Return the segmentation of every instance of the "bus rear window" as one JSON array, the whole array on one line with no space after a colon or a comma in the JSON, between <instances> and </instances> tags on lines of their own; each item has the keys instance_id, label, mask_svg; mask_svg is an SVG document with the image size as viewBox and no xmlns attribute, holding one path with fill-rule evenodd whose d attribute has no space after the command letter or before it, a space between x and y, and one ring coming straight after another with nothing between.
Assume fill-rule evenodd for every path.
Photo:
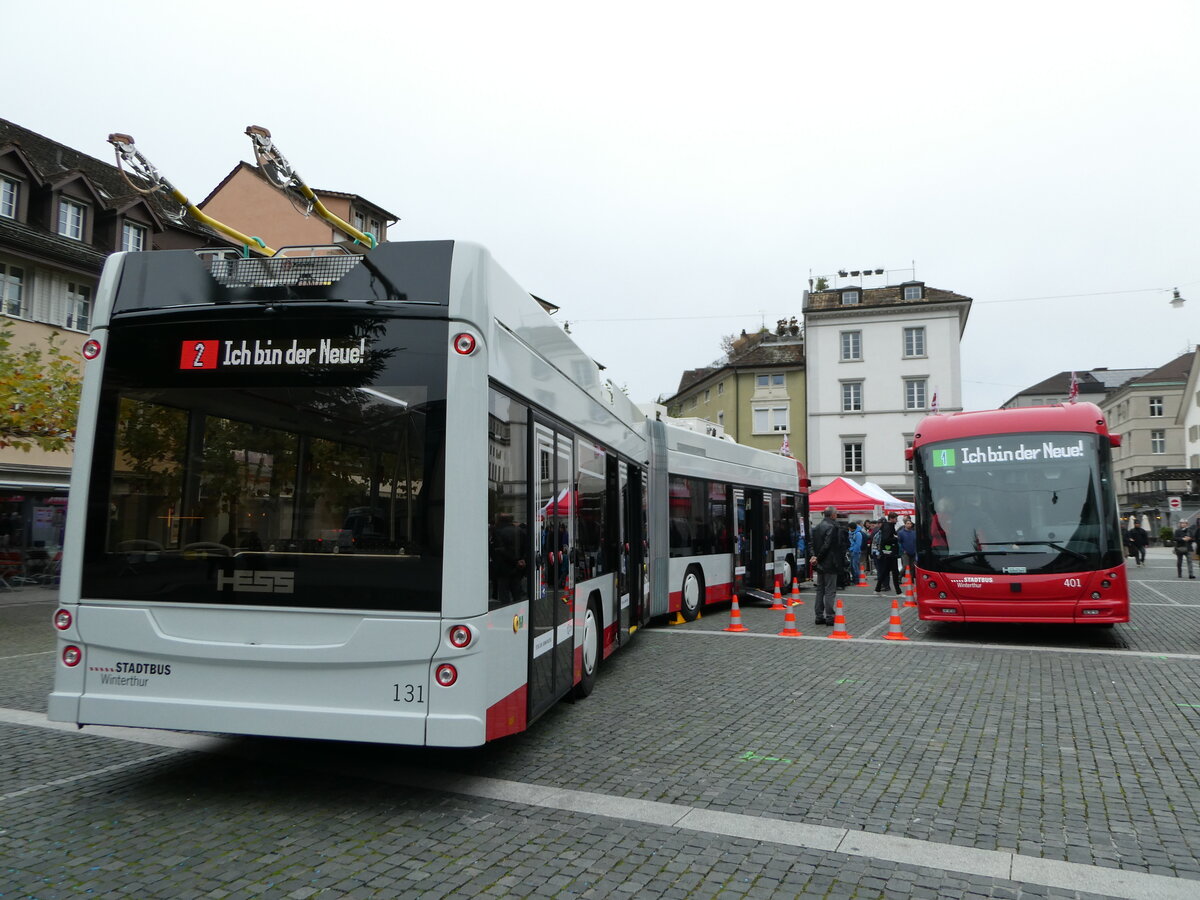
<instances>
[{"instance_id":1,"label":"bus rear window","mask_svg":"<svg viewBox=\"0 0 1200 900\"><path fill-rule=\"evenodd\" d=\"M92 508L107 509L106 517L89 517L84 590L91 597L196 602L437 610L440 590L444 401L430 401L426 386L392 385L369 388L267 388L232 390L124 390L109 400L115 407L110 456L98 449Z\"/></svg>"}]
</instances>

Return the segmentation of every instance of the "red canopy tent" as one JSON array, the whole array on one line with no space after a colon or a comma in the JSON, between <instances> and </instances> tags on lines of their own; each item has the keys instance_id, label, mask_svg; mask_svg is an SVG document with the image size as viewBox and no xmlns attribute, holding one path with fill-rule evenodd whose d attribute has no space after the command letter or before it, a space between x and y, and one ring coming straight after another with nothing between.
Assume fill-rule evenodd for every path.
<instances>
[{"instance_id":1,"label":"red canopy tent","mask_svg":"<svg viewBox=\"0 0 1200 900\"><path fill-rule=\"evenodd\" d=\"M833 506L841 513L872 512L884 505L882 500L865 492L855 482L840 476L826 486L810 494L809 499L810 508L813 513L820 513L825 507Z\"/></svg>"}]
</instances>

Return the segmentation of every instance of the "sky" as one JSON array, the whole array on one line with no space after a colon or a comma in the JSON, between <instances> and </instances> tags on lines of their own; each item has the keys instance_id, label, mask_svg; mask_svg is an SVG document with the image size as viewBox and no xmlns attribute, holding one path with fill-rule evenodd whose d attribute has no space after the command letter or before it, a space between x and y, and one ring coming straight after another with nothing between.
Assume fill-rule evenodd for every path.
<instances>
[{"instance_id":1,"label":"sky","mask_svg":"<svg viewBox=\"0 0 1200 900\"><path fill-rule=\"evenodd\" d=\"M1193 0L949 2L623 2L293 2L267 7L217 0L203 4L63 0L51 6L10 4L4 15L7 51L1 117L109 162L108 133L127 132L165 177L197 203L239 162L254 160L245 126L261 126L312 187L358 194L400 217L390 240L460 239L480 242L529 291L557 305L574 338L637 403L675 393L682 373L721 358L721 337L800 315L808 279L848 270L884 268L866 288L915 278L975 300L961 342L963 407L989 409L1058 371L1158 367L1193 348L1200 333L1200 5ZM1170 305L1176 287L1187 303Z\"/></svg>"}]
</instances>

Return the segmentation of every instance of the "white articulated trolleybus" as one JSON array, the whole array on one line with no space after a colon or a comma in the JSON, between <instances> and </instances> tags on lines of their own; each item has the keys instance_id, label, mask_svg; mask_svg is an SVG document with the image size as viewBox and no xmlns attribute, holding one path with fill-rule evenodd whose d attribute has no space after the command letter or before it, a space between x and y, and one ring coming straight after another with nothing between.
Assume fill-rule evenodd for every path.
<instances>
[{"instance_id":1,"label":"white articulated trolleybus","mask_svg":"<svg viewBox=\"0 0 1200 900\"><path fill-rule=\"evenodd\" d=\"M696 608L740 590L768 589L787 556L783 529L807 526L796 461L647 420L527 293L478 244L443 242L385 242L363 253L335 247L289 249L253 258L181 250L115 254L107 262L99 287L82 397L63 566L57 668L48 714L53 721L418 745L471 746L520 731L561 698L590 694L599 664L651 618L681 610L690 591ZM670 545L686 502L690 524L744 534L740 543Z\"/></svg>"}]
</instances>

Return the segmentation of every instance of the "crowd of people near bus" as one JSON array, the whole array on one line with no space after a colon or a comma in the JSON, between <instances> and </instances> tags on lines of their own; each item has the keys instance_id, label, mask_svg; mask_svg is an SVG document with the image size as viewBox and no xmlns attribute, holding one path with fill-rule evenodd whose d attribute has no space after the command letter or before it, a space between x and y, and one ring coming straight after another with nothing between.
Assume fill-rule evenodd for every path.
<instances>
[{"instance_id":1,"label":"crowd of people near bus","mask_svg":"<svg viewBox=\"0 0 1200 900\"><path fill-rule=\"evenodd\" d=\"M873 573L875 577L874 592L880 594L892 589L898 596L902 591L902 579L906 576L915 580L916 542L915 523L910 516L890 512L876 520L842 520L837 517L837 509L831 505L823 510L821 522L813 529L810 562L816 575L815 625L834 625L834 593L839 589L859 584L859 580Z\"/></svg>"}]
</instances>

